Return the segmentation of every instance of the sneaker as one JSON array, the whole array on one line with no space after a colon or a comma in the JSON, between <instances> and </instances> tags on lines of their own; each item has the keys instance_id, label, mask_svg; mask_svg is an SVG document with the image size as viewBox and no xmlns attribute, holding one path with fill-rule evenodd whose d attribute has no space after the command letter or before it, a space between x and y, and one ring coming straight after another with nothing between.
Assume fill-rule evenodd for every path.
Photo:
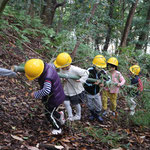
<instances>
[{"instance_id":1,"label":"sneaker","mask_svg":"<svg viewBox=\"0 0 150 150\"><path fill-rule=\"evenodd\" d=\"M99 121L97 122L103 123L103 118L100 116L98 116L97 120Z\"/></svg>"},{"instance_id":2,"label":"sneaker","mask_svg":"<svg viewBox=\"0 0 150 150\"><path fill-rule=\"evenodd\" d=\"M73 118L73 120L80 120L81 118L81 116L75 115Z\"/></svg>"},{"instance_id":3,"label":"sneaker","mask_svg":"<svg viewBox=\"0 0 150 150\"><path fill-rule=\"evenodd\" d=\"M58 112L60 113L60 117L59 122L60 120L61 125L65 124L64 112L62 111Z\"/></svg>"},{"instance_id":4,"label":"sneaker","mask_svg":"<svg viewBox=\"0 0 150 150\"><path fill-rule=\"evenodd\" d=\"M89 116L89 120L92 121L94 120L94 116L90 115L92 116Z\"/></svg>"},{"instance_id":5,"label":"sneaker","mask_svg":"<svg viewBox=\"0 0 150 150\"><path fill-rule=\"evenodd\" d=\"M68 117L68 119L66 120L73 121L74 121L73 117Z\"/></svg>"},{"instance_id":6,"label":"sneaker","mask_svg":"<svg viewBox=\"0 0 150 150\"><path fill-rule=\"evenodd\" d=\"M112 115L115 116L116 116L116 114L113 110Z\"/></svg>"},{"instance_id":7,"label":"sneaker","mask_svg":"<svg viewBox=\"0 0 150 150\"><path fill-rule=\"evenodd\" d=\"M56 130L58 129L53 129L52 132L53 135L57 135L62 133L62 129Z\"/></svg>"},{"instance_id":8,"label":"sneaker","mask_svg":"<svg viewBox=\"0 0 150 150\"><path fill-rule=\"evenodd\" d=\"M107 111L105 110L102 114L102 116L107 116Z\"/></svg>"},{"instance_id":9,"label":"sneaker","mask_svg":"<svg viewBox=\"0 0 150 150\"><path fill-rule=\"evenodd\" d=\"M135 110L131 110L133 111L130 111L130 115L132 115L132 117L135 113Z\"/></svg>"}]
</instances>

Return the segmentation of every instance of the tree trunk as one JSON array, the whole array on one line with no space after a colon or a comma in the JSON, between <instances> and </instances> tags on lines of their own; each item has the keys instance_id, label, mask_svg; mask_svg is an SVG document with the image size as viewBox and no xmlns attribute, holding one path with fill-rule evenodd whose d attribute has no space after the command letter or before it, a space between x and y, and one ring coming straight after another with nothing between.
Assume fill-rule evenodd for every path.
<instances>
[{"instance_id":1,"label":"tree trunk","mask_svg":"<svg viewBox=\"0 0 150 150\"><path fill-rule=\"evenodd\" d=\"M143 27L144 30L142 30L139 36L138 43L136 45L135 50L141 49L145 47L144 46L146 47L147 45L149 32L150 20L150 5L147 12L147 15L145 23ZM148 30L145 30L146 29Z\"/></svg>"},{"instance_id":2,"label":"tree trunk","mask_svg":"<svg viewBox=\"0 0 150 150\"><path fill-rule=\"evenodd\" d=\"M120 47L125 47L126 45L127 39L131 25L133 18L136 8L138 1L139 0L135 0L137 1L133 2L132 6L129 13L126 23L122 37Z\"/></svg>"},{"instance_id":3,"label":"tree trunk","mask_svg":"<svg viewBox=\"0 0 150 150\"><path fill-rule=\"evenodd\" d=\"M0 0L0 16L1 16L5 7L9 0Z\"/></svg>"},{"instance_id":4,"label":"tree trunk","mask_svg":"<svg viewBox=\"0 0 150 150\"><path fill-rule=\"evenodd\" d=\"M112 24L110 23L108 23L108 27L107 34L104 47L103 50L106 51L107 51L110 41L111 37L112 28ZM108 3L110 3L109 16L110 19L113 19L113 9L115 2L115 0L108 0Z\"/></svg>"},{"instance_id":5,"label":"tree trunk","mask_svg":"<svg viewBox=\"0 0 150 150\"><path fill-rule=\"evenodd\" d=\"M59 33L61 30L63 17L64 13L63 12L64 7L61 7L59 11L59 18L57 28L56 33Z\"/></svg>"},{"instance_id":6,"label":"tree trunk","mask_svg":"<svg viewBox=\"0 0 150 150\"><path fill-rule=\"evenodd\" d=\"M97 6L99 3L96 3L96 5L95 3L91 12L91 15L86 19L86 23L87 25L93 16L96 10ZM81 42L80 40L77 40L76 44L71 54L72 59L74 59L75 56L78 48Z\"/></svg>"},{"instance_id":7,"label":"tree trunk","mask_svg":"<svg viewBox=\"0 0 150 150\"><path fill-rule=\"evenodd\" d=\"M28 14L32 17L34 17L34 9L33 11L34 5L34 0L31 0L30 7L29 6Z\"/></svg>"},{"instance_id":8,"label":"tree trunk","mask_svg":"<svg viewBox=\"0 0 150 150\"><path fill-rule=\"evenodd\" d=\"M43 7L43 11L42 15L41 15L43 20L45 21L43 22L51 26L53 22L54 16L57 8L61 6L64 6L67 1L68 0L63 0L65 1L61 3L57 3L57 1L55 0L45 0L46 6Z\"/></svg>"}]
</instances>

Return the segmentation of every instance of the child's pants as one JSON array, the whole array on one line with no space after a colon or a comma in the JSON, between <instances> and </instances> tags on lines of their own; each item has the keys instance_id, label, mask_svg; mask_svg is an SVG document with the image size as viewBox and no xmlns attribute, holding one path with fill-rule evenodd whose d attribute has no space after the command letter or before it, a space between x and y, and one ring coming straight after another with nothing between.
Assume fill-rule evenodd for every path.
<instances>
[{"instance_id":1,"label":"child's pants","mask_svg":"<svg viewBox=\"0 0 150 150\"><path fill-rule=\"evenodd\" d=\"M92 111L100 113L100 112L102 108L102 106L101 97L99 93L95 95L93 95L87 94L87 104L90 111Z\"/></svg>"},{"instance_id":2,"label":"child's pants","mask_svg":"<svg viewBox=\"0 0 150 150\"><path fill-rule=\"evenodd\" d=\"M51 124L54 130L55 129L60 129L62 126L60 122L60 113L56 111L57 107L55 107L51 105L50 105L49 101L43 98L42 101L43 105L44 103L45 109L45 115L47 119Z\"/></svg>"},{"instance_id":3,"label":"child's pants","mask_svg":"<svg viewBox=\"0 0 150 150\"><path fill-rule=\"evenodd\" d=\"M70 103L70 101L64 101L64 104L68 114L68 117L71 118L73 117L72 109ZM80 117L81 117L81 105L79 104L75 104L77 105L74 105L76 109L76 115Z\"/></svg>"},{"instance_id":4,"label":"child's pants","mask_svg":"<svg viewBox=\"0 0 150 150\"><path fill-rule=\"evenodd\" d=\"M134 115L136 106L135 98L137 97L129 97L131 98L127 98L129 99L128 103L130 108L130 115Z\"/></svg>"},{"instance_id":5,"label":"child's pants","mask_svg":"<svg viewBox=\"0 0 150 150\"><path fill-rule=\"evenodd\" d=\"M111 109L112 111L116 111L117 103L117 93L110 93L109 91L103 90L102 95L102 105L104 110L108 110L107 109L108 98L110 98L111 104Z\"/></svg>"}]
</instances>

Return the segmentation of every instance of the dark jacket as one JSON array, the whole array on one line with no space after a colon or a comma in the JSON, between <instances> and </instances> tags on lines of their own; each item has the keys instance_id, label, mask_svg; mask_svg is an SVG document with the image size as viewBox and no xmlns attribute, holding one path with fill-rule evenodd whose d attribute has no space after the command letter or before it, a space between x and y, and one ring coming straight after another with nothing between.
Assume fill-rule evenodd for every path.
<instances>
[{"instance_id":1,"label":"dark jacket","mask_svg":"<svg viewBox=\"0 0 150 150\"><path fill-rule=\"evenodd\" d=\"M140 80L139 76L136 75L136 76L130 78L131 85L133 85L138 88L134 90L135 89L130 89L130 93L132 97L133 95L133 97L139 95L139 91L141 91L142 93L143 89L143 85L141 79Z\"/></svg>"},{"instance_id":2,"label":"dark jacket","mask_svg":"<svg viewBox=\"0 0 150 150\"><path fill-rule=\"evenodd\" d=\"M38 82L40 85L41 89L43 88L45 80L50 80L52 85L51 89L51 93L47 96L45 96L41 99L44 101L47 101L48 99L48 104L53 105L51 106L57 107L61 104L62 104L65 98L65 96L61 82L61 81L57 73L54 65L53 64L49 64L45 63L44 66L44 70L40 77L39 76Z\"/></svg>"},{"instance_id":3,"label":"dark jacket","mask_svg":"<svg viewBox=\"0 0 150 150\"><path fill-rule=\"evenodd\" d=\"M89 68L88 69L89 73L89 77L87 78L99 79L103 81L101 82L104 82L105 85L105 82L110 80L110 78L107 74L105 70L102 69L102 70L98 72L95 68L96 67L91 67ZM84 85L85 91L92 95L97 95L95 94L99 93L100 89L99 85L96 85L92 82L86 81L86 83Z\"/></svg>"}]
</instances>

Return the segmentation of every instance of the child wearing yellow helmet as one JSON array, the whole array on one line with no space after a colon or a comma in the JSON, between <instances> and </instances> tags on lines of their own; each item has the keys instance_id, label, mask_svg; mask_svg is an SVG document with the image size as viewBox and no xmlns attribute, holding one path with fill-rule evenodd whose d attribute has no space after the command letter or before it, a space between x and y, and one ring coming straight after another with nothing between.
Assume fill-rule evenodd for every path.
<instances>
[{"instance_id":1,"label":"child wearing yellow helmet","mask_svg":"<svg viewBox=\"0 0 150 150\"><path fill-rule=\"evenodd\" d=\"M105 83L110 81L110 77L109 77L104 69L105 67L106 69L106 60L104 56L102 55L98 55L94 57L93 62L93 66L89 68L88 67L89 74L89 78L92 78L101 80L101 82L97 82L95 83L87 81L86 82L84 85L85 91L86 91L87 99L87 105L89 110L91 114L89 117L89 120L93 121L95 118L98 122L102 123L103 122L103 118L100 115L102 109L102 105L100 93L100 89L102 89L103 88Z\"/></svg>"},{"instance_id":2,"label":"child wearing yellow helmet","mask_svg":"<svg viewBox=\"0 0 150 150\"><path fill-rule=\"evenodd\" d=\"M139 76L140 70L140 66L136 65L134 65L129 68L130 72L130 81L131 85L134 85L132 86L137 87L135 88L137 89L133 88L132 87L128 93L128 101L130 109L130 115L134 115L135 114L136 102L137 97L138 99L139 93L140 92L144 91L143 90L143 85L141 80Z\"/></svg>"},{"instance_id":3,"label":"child wearing yellow helmet","mask_svg":"<svg viewBox=\"0 0 150 150\"><path fill-rule=\"evenodd\" d=\"M87 70L79 68L79 67L72 65L71 66L72 61L71 56L67 53L64 52L59 54L54 62L55 66L58 68L60 68L60 73L65 74L71 76L78 76L81 78L78 80L68 79L64 79L64 85L65 99L64 104L67 111L68 116L68 120L73 121L82 119L81 118L81 106L80 104L85 96L84 92L83 83L87 80L89 72ZM73 113L71 105L74 105L76 109L76 113L74 116Z\"/></svg>"},{"instance_id":4,"label":"child wearing yellow helmet","mask_svg":"<svg viewBox=\"0 0 150 150\"><path fill-rule=\"evenodd\" d=\"M111 106L112 115L115 116L116 114L117 100L117 96L119 92L119 88L123 85L125 84L125 80L121 73L118 70L117 72L118 62L117 58L113 57L112 57L110 58L109 58L107 62L108 74L110 74L112 82L116 84L111 85L111 87L109 87L105 88L105 89L102 94L102 99L103 111L104 109L103 115L106 115L107 113L107 104L108 98L110 98Z\"/></svg>"},{"instance_id":5,"label":"child wearing yellow helmet","mask_svg":"<svg viewBox=\"0 0 150 150\"><path fill-rule=\"evenodd\" d=\"M63 123L65 123L64 116L63 112L57 112L56 110L59 106L59 105L63 103L65 97L62 85L61 86L61 81L56 71L54 64L49 64L45 63L40 59L29 59L25 64L25 73L26 77L30 80L38 79L38 82L40 86L40 90L38 90L34 92L31 93L32 98L38 99L42 99L42 103L44 104L45 108L45 114L48 120L51 124L53 128L52 133L53 135L61 134L62 130L61 128Z\"/></svg>"}]
</instances>

